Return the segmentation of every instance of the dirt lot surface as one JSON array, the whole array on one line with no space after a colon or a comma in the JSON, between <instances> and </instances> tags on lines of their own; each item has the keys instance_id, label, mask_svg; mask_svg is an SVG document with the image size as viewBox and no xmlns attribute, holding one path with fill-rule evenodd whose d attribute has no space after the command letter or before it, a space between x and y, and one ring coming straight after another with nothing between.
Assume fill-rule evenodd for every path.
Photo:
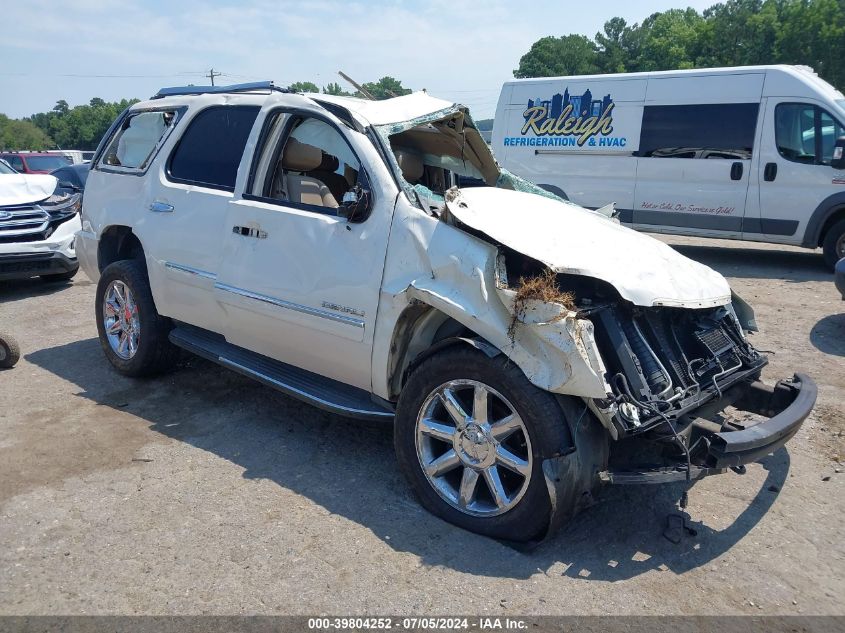
<instances>
[{"instance_id":1,"label":"dirt lot surface","mask_svg":"<svg viewBox=\"0 0 845 633\"><path fill-rule=\"evenodd\" d=\"M24 356L16 368L0 373L0 614L272 613L297 614L727 614L845 614L845 478L839 463L845 452L845 309L817 253L749 244L666 238L686 255L719 269L756 310L761 329L753 341L772 355L764 376L770 382L804 369L820 383L817 410L788 447L739 475L706 478L691 489L689 511L699 533L673 545L660 534L681 489L676 487L607 488L595 506L529 555L450 526L420 509L396 468L389 427L355 422L323 413L196 358L166 377L141 382L121 377L111 370L99 348L93 317L94 287L81 273L71 286L34 282L0 284L0 327L18 336Z\"/></svg>"}]
</instances>

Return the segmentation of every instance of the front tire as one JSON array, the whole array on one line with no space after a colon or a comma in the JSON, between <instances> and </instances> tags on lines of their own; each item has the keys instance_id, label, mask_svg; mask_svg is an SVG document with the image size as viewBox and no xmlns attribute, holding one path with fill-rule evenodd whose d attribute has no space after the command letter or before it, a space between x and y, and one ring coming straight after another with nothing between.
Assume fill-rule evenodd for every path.
<instances>
[{"instance_id":1,"label":"front tire","mask_svg":"<svg viewBox=\"0 0 845 633\"><path fill-rule=\"evenodd\" d=\"M543 534L550 524L551 504L542 468L544 459L567 452L572 445L565 413L554 396L532 385L518 367L504 356L491 358L473 348L453 347L426 359L414 370L404 387L398 403L394 434L395 449L400 467L426 509L449 522L476 533L512 541L529 541Z\"/></svg>"},{"instance_id":2,"label":"front tire","mask_svg":"<svg viewBox=\"0 0 845 633\"><path fill-rule=\"evenodd\" d=\"M169 319L158 314L152 296L144 263L139 260L123 260L111 264L104 270L99 280L95 297L95 316L101 345L108 360L122 374L135 377L152 375L164 372L175 364L179 351L167 338L173 324Z\"/></svg>"}]
</instances>

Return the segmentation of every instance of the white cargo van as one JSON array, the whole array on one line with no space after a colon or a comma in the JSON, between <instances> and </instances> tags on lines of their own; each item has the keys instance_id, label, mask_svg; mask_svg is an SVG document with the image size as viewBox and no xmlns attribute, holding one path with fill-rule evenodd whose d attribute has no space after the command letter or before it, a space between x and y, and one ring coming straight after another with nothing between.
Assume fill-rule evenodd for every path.
<instances>
[{"instance_id":1,"label":"white cargo van","mask_svg":"<svg viewBox=\"0 0 845 633\"><path fill-rule=\"evenodd\" d=\"M822 247L829 266L845 255L845 161L842 156L845 132L845 96L806 67L782 65L515 80L504 85L498 102L491 145L502 166L554 193L593 209L615 201L622 222L640 230L798 245L810 248Z\"/></svg>"}]
</instances>

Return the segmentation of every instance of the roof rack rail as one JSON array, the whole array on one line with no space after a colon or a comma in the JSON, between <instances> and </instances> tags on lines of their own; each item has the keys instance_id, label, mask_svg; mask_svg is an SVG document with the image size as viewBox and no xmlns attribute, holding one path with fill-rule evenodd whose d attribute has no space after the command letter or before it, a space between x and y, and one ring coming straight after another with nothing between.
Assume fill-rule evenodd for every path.
<instances>
[{"instance_id":1,"label":"roof rack rail","mask_svg":"<svg viewBox=\"0 0 845 633\"><path fill-rule=\"evenodd\" d=\"M214 94L219 93L233 93L259 91L264 90L285 93L290 93L288 89L274 85L273 81L262 81L224 86L196 86L168 87L159 89L157 93L151 98L156 99L169 96L186 95Z\"/></svg>"}]
</instances>

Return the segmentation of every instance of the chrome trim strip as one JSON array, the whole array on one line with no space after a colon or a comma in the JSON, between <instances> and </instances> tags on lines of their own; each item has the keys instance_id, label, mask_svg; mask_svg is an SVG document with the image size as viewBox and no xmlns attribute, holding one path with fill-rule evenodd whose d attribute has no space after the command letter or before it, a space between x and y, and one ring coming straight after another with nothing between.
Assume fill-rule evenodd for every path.
<instances>
[{"instance_id":1,"label":"chrome trim strip","mask_svg":"<svg viewBox=\"0 0 845 633\"><path fill-rule=\"evenodd\" d=\"M164 264L166 268L190 274L214 281L216 278L216 274L191 267L166 261Z\"/></svg>"},{"instance_id":2,"label":"chrome trim strip","mask_svg":"<svg viewBox=\"0 0 845 633\"><path fill-rule=\"evenodd\" d=\"M359 328L364 329L365 325L364 321L359 319L318 309L253 292L226 284L217 281L214 288L273 305L279 307L318 317L323 318Z\"/></svg>"},{"instance_id":3,"label":"chrome trim strip","mask_svg":"<svg viewBox=\"0 0 845 633\"><path fill-rule=\"evenodd\" d=\"M352 414L373 417L386 417L391 418L395 415L387 411L369 410L356 409L340 405L336 403L322 399L302 390L241 364L219 355L218 361L221 365L249 376L258 378L271 383L279 387L292 395L298 396L305 400L315 403L330 410L343 411Z\"/></svg>"}]
</instances>

